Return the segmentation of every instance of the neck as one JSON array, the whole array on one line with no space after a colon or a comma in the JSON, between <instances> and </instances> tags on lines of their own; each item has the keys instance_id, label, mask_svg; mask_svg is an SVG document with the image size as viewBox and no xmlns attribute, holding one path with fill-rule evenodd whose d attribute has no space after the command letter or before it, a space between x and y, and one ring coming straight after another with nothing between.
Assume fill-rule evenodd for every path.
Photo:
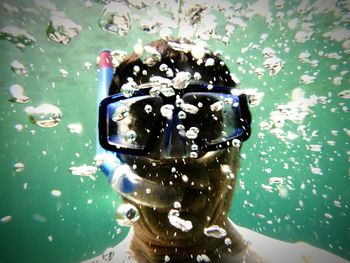
<instances>
[{"instance_id":1,"label":"neck","mask_svg":"<svg viewBox=\"0 0 350 263\"><path fill-rule=\"evenodd\" d=\"M189 262L198 261L198 256L203 254L210 258L211 262L225 262L224 258L230 257L231 258L241 253L247 246L245 242L238 232L234 228L231 222L226 217L211 223L211 225L218 225L222 227L227 231L227 235L222 238L207 237L202 231L196 235L193 235L189 232L179 238L174 237L174 235L169 235L169 238L162 237L149 233L144 228L137 225L134 226L134 234L131 245L131 249L137 262L147 263L156 262L164 262L167 256L170 258L171 262Z\"/></svg>"}]
</instances>

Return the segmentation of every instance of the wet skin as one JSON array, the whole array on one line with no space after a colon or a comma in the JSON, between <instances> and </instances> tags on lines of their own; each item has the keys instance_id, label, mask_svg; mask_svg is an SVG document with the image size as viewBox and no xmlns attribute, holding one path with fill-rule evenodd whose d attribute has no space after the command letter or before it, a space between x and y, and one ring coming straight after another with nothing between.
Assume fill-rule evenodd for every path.
<instances>
[{"instance_id":1,"label":"wet skin","mask_svg":"<svg viewBox=\"0 0 350 263\"><path fill-rule=\"evenodd\" d=\"M193 228L186 233L169 224L168 213L173 207L166 208L148 207L135 204L140 212L140 218L134 226L135 233L132 243L132 248L136 258L141 257L141 262L151 262L155 260L163 260L166 254L173 260L175 259L183 261L199 254L205 254L213 259L218 258L220 254L228 254L228 248L235 252L242 250L245 245L239 234L235 231L227 220L227 213L229 209L235 184L235 177L239 164L238 160L239 149L233 147L219 151L206 153L198 159L171 157L165 158L155 158L160 155L155 151L148 157L121 155L122 161L135 168L134 171L140 176L159 183L160 187L168 187L172 185L181 186L184 196L179 210L181 219L192 221ZM227 237L232 240L232 245L228 246L224 243L224 238L218 239L204 235L203 229L212 225L217 225L225 229L228 233ZM190 179L186 183L182 179L182 175L186 175ZM231 172L223 169L223 165L229 165ZM176 172L171 168L176 167Z\"/></svg>"}]
</instances>

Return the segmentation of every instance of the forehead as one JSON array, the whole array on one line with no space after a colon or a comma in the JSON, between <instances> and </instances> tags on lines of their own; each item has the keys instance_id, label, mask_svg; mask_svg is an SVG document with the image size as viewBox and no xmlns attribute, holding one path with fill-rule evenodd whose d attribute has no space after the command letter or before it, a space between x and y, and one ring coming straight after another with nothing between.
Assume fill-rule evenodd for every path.
<instances>
[{"instance_id":1,"label":"forehead","mask_svg":"<svg viewBox=\"0 0 350 263\"><path fill-rule=\"evenodd\" d=\"M146 63L140 58L130 62L125 63L115 70L115 83L112 83L111 89L113 88L113 84L115 84L115 92L111 92L111 94L118 92L123 84L133 81L139 84L150 82L152 78L157 77L166 78L171 80L180 72L186 72L190 74L192 80L199 80L211 84L234 87L235 83L232 79L228 68L221 59L213 55L207 56L200 60L195 59L187 54L181 54L182 58L163 57L157 62L151 65L151 66Z\"/></svg>"}]
</instances>

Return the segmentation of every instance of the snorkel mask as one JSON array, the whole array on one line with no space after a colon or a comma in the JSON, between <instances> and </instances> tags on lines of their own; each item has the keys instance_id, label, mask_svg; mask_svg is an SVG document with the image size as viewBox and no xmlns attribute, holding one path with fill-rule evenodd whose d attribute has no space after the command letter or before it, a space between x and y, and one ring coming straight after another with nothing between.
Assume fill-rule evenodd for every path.
<instances>
[{"instance_id":1,"label":"snorkel mask","mask_svg":"<svg viewBox=\"0 0 350 263\"><path fill-rule=\"evenodd\" d=\"M121 93L106 98L100 103L99 116L99 138L102 147L110 151L133 155L148 155L158 140L163 139L161 146L164 156L169 156L168 152L171 150L171 140L181 140L184 148L182 158L196 158L198 151L206 152L225 148L234 145L246 140L250 134L250 121L247 117L247 100L244 94L239 96L231 94L231 88L212 85L195 81L190 81L187 86L182 89L177 89L167 86L162 89L167 89L167 93L160 92L154 96L154 83L149 83L136 86L132 97L127 97ZM180 134L172 138L173 132Z\"/></svg>"},{"instance_id":2,"label":"snorkel mask","mask_svg":"<svg viewBox=\"0 0 350 263\"><path fill-rule=\"evenodd\" d=\"M104 50L100 53L99 74L99 91L98 95L99 105L98 124L100 145L96 145L99 153L98 164L116 191L123 196L139 204L154 207L171 207L175 201L182 201L182 191L174 186L170 187L159 187L156 183L141 177L132 172L128 165L122 164L117 157L120 154L147 156L158 141L162 139L161 151L164 156L168 156L173 140L181 140L184 147L182 158L198 158L198 152L206 152L223 149L232 146L240 147L242 142L249 138L251 118L248 106L247 98L244 94L238 95L232 94L232 87L218 86L198 81L191 80L191 74L187 72L181 72L172 80L159 77L150 77L150 82L139 85L131 81L123 85L120 93L107 97L109 86L113 77L112 58L108 50Z\"/></svg>"}]
</instances>

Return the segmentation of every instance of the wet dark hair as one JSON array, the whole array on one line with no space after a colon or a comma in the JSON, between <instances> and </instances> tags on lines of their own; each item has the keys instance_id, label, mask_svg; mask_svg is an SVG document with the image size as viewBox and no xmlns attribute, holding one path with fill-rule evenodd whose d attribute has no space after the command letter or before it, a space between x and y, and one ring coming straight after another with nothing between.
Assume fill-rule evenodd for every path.
<instances>
[{"instance_id":1,"label":"wet dark hair","mask_svg":"<svg viewBox=\"0 0 350 263\"><path fill-rule=\"evenodd\" d=\"M154 66L150 67L142 62L139 55L135 53L133 53L126 58L115 70L114 78L110 86L109 95L115 94L119 92L122 85L128 82L127 78L132 77L137 84L145 83L149 82L149 78L153 76L167 77L165 71L161 71L158 67L162 64L166 64L169 68L173 70L174 76L180 71L186 71L191 73L192 75L196 72L201 73L201 80L212 84L233 87L237 86L230 75L230 71L226 65L219 57L208 50L203 58L203 62L198 65L197 59L192 56L191 52L187 52L187 53L173 49L168 43L171 42L180 44L184 43L177 40L170 40L169 42L165 40L157 40L147 45L156 49L161 55L161 61L156 63ZM213 66L205 66L205 61L209 58L213 58L215 62ZM134 66L140 67L140 71L135 77L134 72ZM148 71L146 75L142 73L144 70ZM184 42L187 44L194 44L190 42Z\"/></svg>"}]
</instances>

